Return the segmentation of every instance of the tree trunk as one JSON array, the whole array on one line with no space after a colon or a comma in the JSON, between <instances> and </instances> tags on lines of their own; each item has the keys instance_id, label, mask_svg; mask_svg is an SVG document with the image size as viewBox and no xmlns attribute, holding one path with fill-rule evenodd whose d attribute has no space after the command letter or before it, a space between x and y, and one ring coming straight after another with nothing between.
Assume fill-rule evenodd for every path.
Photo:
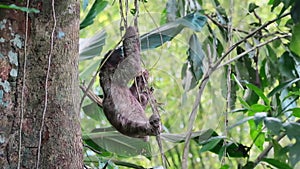
<instances>
[{"instance_id":1,"label":"tree trunk","mask_svg":"<svg viewBox=\"0 0 300 169\"><path fill-rule=\"evenodd\" d=\"M82 145L79 118L78 56L79 24L79 0L55 1L54 10L52 10L52 0L30 0L29 7L39 9L41 13L30 13L27 22L26 21L26 13L21 11L0 9L0 126L0 168L21 168L25 169L42 168L70 168L74 169L83 167ZM11 1L2 2L8 4L14 4L21 6L26 6L26 4L15 4L21 2L26 3L23 1ZM28 24L27 39L26 38L26 23Z\"/></svg>"}]
</instances>

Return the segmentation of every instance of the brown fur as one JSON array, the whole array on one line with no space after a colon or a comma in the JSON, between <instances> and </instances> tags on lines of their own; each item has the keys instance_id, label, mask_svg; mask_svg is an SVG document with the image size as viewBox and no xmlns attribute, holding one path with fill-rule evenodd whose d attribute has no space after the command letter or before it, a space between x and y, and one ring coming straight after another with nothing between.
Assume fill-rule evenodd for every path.
<instances>
[{"instance_id":1,"label":"brown fur","mask_svg":"<svg viewBox=\"0 0 300 169\"><path fill-rule=\"evenodd\" d=\"M146 80L145 76L146 74L138 76L141 72L140 55L140 47L138 37L134 27L128 27L124 37L123 46L124 55L122 55L122 50L118 49L108 53L105 57L100 72L100 81L104 94L103 107L105 115L111 124L121 133L131 137L146 138L150 135L154 136L160 134L160 120L159 116L155 114L150 117L150 121L147 117L144 110L148 102L148 94L146 91ZM131 88L127 87L128 83L135 78L135 82Z\"/></svg>"}]
</instances>

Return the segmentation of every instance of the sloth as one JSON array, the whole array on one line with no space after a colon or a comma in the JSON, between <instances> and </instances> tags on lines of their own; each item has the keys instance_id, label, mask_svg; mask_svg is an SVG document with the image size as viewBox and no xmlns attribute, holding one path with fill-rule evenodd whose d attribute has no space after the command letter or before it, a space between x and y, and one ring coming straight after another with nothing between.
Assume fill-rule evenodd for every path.
<instances>
[{"instance_id":1,"label":"sloth","mask_svg":"<svg viewBox=\"0 0 300 169\"><path fill-rule=\"evenodd\" d=\"M129 26L126 30L123 41L123 47L111 51L106 54L101 64L100 73L100 83L104 93L103 106L104 113L108 120L116 130L123 134L131 137L142 138L148 141L149 136L155 136L160 134L161 128L160 118L158 114L154 114L148 119L145 113L145 108L147 105L149 98L149 92L146 87L147 79L149 75L147 71L142 72L140 57L140 46L137 32L134 27ZM134 80L134 82L130 88L127 86L130 81Z\"/></svg>"}]
</instances>

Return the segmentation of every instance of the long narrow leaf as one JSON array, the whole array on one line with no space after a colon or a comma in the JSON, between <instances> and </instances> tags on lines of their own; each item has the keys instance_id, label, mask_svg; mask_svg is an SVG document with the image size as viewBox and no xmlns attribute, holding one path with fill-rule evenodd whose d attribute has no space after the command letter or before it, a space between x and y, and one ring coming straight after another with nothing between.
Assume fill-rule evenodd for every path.
<instances>
[{"instance_id":1,"label":"long narrow leaf","mask_svg":"<svg viewBox=\"0 0 300 169\"><path fill-rule=\"evenodd\" d=\"M270 97L272 96L278 92L290 86L296 82L300 80L300 78L298 78L296 79L290 80L286 82L280 84L271 91L267 96Z\"/></svg>"},{"instance_id":2,"label":"long narrow leaf","mask_svg":"<svg viewBox=\"0 0 300 169\"><path fill-rule=\"evenodd\" d=\"M271 105L270 104L270 100L266 97L261 89L254 85L250 83L249 83L245 85L247 86L247 87L252 90L264 101L267 106Z\"/></svg>"},{"instance_id":3,"label":"long narrow leaf","mask_svg":"<svg viewBox=\"0 0 300 169\"><path fill-rule=\"evenodd\" d=\"M141 139L128 137L117 132L113 132L109 131L107 132L103 132L91 133L83 135L83 139L86 143L87 142L91 141L96 144L100 147L110 152L112 152L122 156L132 157L133 156L142 155L147 156L145 157L151 156L151 150L150 143L145 141Z\"/></svg>"},{"instance_id":4,"label":"long narrow leaf","mask_svg":"<svg viewBox=\"0 0 300 169\"><path fill-rule=\"evenodd\" d=\"M276 159L266 158L265 158L261 160L275 167L280 168L288 169L292 169L292 167L291 167L287 164L280 161Z\"/></svg>"},{"instance_id":5,"label":"long narrow leaf","mask_svg":"<svg viewBox=\"0 0 300 169\"><path fill-rule=\"evenodd\" d=\"M94 20L95 17L107 6L108 2L106 1L100 0L96 0L92 6L86 17L84 19L80 24L80 29L82 29L92 24L93 24Z\"/></svg>"},{"instance_id":6,"label":"long narrow leaf","mask_svg":"<svg viewBox=\"0 0 300 169\"><path fill-rule=\"evenodd\" d=\"M41 12L37 9L33 8L29 8L25 7L17 6L14 4L8 5L0 4L0 8L9 9L13 9L18 10L29 13L38 13Z\"/></svg>"},{"instance_id":7,"label":"long narrow leaf","mask_svg":"<svg viewBox=\"0 0 300 169\"><path fill-rule=\"evenodd\" d=\"M94 57L99 55L100 54L102 50L104 45L105 45L106 36L106 32L105 31L101 31L101 32L97 34L90 38L82 39L79 40L79 52L80 56L79 60L81 61L82 60L90 59Z\"/></svg>"},{"instance_id":8,"label":"long narrow leaf","mask_svg":"<svg viewBox=\"0 0 300 169\"><path fill-rule=\"evenodd\" d=\"M183 28L187 27L195 31L199 31L203 28L206 23L206 17L198 13L193 13L181 18L174 20L176 21L170 22L145 34L141 36L141 49L144 50L153 49L158 47L165 43L165 42L170 41L183 30Z\"/></svg>"}]
</instances>

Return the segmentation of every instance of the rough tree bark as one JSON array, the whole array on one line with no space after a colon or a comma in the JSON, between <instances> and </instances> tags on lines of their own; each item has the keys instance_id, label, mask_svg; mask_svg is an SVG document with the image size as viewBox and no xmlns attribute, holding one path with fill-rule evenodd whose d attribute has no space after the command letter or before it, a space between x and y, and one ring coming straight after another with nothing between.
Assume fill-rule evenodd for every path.
<instances>
[{"instance_id":1,"label":"rough tree bark","mask_svg":"<svg viewBox=\"0 0 300 169\"><path fill-rule=\"evenodd\" d=\"M79 0L55 1L54 8L56 20L56 26L53 38L53 51L50 50L51 46L52 31L54 26L54 14L52 8L52 0L30 0L29 7L39 9L40 13L34 14L30 12L28 22L28 36L27 44L25 44L26 18L26 13L21 11L0 9L0 168L18 168L29 169L36 168L38 159L39 163L38 168L82 168L83 164L81 133L79 119L78 53L79 25ZM19 6L26 6L26 1L0 1L6 4L15 4ZM45 88L49 59L51 54L51 61L47 88ZM27 50L26 55L26 67L24 67L25 55L25 45ZM40 150L40 155L38 158L39 143L41 143ZM45 107L45 96L47 96L47 103ZM21 122L22 126L20 131Z\"/></svg>"}]
</instances>

